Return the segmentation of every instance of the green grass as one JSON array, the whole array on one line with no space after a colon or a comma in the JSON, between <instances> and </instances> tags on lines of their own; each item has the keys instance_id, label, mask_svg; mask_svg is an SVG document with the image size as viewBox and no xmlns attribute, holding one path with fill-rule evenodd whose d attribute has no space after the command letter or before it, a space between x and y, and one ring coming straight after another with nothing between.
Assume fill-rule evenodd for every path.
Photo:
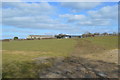
<instances>
[{"instance_id":1,"label":"green grass","mask_svg":"<svg viewBox=\"0 0 120 80\"><path fill-rule=\"evenodd\" d=\"M108 50L117 49L118 49L118 37L116 36L102 36L98 37L91 37L79 39L75 40L78 42L76 47L78 48L75 49L75 53L73 55L81 56L82 55L86 55L97 54L102 53Z\"/></svg>"},{"instance_id":2,"label":"green grass","mask_svg":"<svg viewBox=\"0 0 120 80\"><path fill-rule=\"evenodd\" d=\"M106 49L114 49L118 48L118 36L101 36L103 37L98 37L90 38L86 38L86 40L88 40L92 42L92 43L100 46L105 48Z\"/></svg>"},{"instance_id":3,"label":"green grass","mask_svg":"<svg viewBox=\"0 0 120 80\"><path fill-rule=\"evenodd\" d=\"M2 43L3 51L3 77L6 78L31 78L38 77L38 72L43 70L47 67L53 66L52 65L55 59L50 60L49 59L47 63L40 64L36 64L36 62L35 58L44 57L66 57L71 55L71 53L76 54L79 56L81 56L81 54L88 54L86 55L92 54L96 54L102 52L106 50L109 50L118 48L118 37L116 36L105 36L101 37L92 37L88 38L74 39L57 39L39 40L34 40L22 41L18 41L4 42ZM73 53L74 52L76 53Z\"/></svg>"},{"instance_id":4,"label":"green grass","mask_svg":"<svg viewBox=\"0 0 120 80\"><path fill-rule=\"evenodd\" d=\"M67 40L69 39L53 39L49 40L35 40L21 41L15 41L7 42L3 42L3 47L2 45L3 50L18 51L38 51L47 52L45 51L51 52L55 52L53 53L57 52L64 53L69 53L70 51L73 47L75 43L75 41L71 39Z\"/></svg>"},{"instance_id":5,"label":"green grass","mask_svg":"<svg viewBox=\"0 0 120 80\"><path fill-rule=\"evenodd\" d=\"M20 41L15 41L7 42L3 42L2 46L3 48L3 77L10 78L14 78L14 77L18 78L23 77L21 78L37 77L37 71L44 69L46 67L47 67L51 66L53 61L48 61L48 63L46 64L42 64L38 65L36 64L34 59L36 58L43 57L62 57L60 56L64 57L68 56L74 49L74 47L76 43L76 41L72 39L51 39L47 40L36 40Z\"/></svg>"},{"instance_id":6,"label":"green grass","mask_svg":"<svg viewBox=\"0 0 120 80\"><path fill-rule=\"evenodd\" d=\"M16 61L31 60L33 58L46 56L50 57L51 55L51 57L68 56L74 48L75 43L76 44L75 40L69 39L70 40L66 39L53 39L49 40L37 40L21 41L15 41L7 42L3 42L3 50L5 50L3 54L4 63L6 61L18 60Z\"/></svg>"}]
</instances>

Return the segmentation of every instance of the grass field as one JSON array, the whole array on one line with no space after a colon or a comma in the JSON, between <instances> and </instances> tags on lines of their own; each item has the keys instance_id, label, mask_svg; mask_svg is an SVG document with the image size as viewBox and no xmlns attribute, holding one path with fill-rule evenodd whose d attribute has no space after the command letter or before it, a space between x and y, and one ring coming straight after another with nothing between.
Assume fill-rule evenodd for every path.
<instances>
[{"instance_id":1,"label":"grass field","mask_svg":"<svg viewBox=\"0 0 120 80\"><path fill-rule=\"evenodd\" d=\"M101 37L95 37L83 38L78 40L77 39L78 43L74 51L74 54L71 54L74 56L81 57L93 60L101 60L107 62L114 63L118 63L118 36L103 36Z\"/></svg>"},{"instance_id":2,"label":"grass field","mask_svg":"<svg viewBox=\"0 0 120 80\"><path fill-rule=\"evenodd\" d=\"M96 37L92 38L94 37L84 38L77 40L78 42L78 46L82 48L81 52L82 51L85 51L81 53L85 54L89 54L90 52L93 53L98 53L106 50L117 49L118 47L118 37L116 36L104 36L100 37ZM85 52L87 53L84 53Z\"/></svg>"},{"instance_id":3,"label":"grass field","mask_svg":"<svg viewBox=\"0 0 120 80\"><path fill-rule=\"evenodd\" d=\"M49 62L44 64L36 64L34 59L36 58L43 57L66 57L71 55L75 55L80 56L85 54L86 55L94 54L98 54L104 51L115 49L119 48L118 47L118 37L114 36L105 36L101 37L93 37L89 38L73 39L58 39L40 40L33 40L23 41L19 41L3 42L2 46L3 48L3 77L10 78L23 78L38 77L38 75L37 73L41 70L47 67L48 67L52 66L53 60L49 60Z\"/></svg>"},{"instance_id":4,"label":"grass field","mask_svg":"<svg viewBox=\"0 0 120 80\"><path fill-rule=\"evenodd\" d=\"M76 43L76 41L71 39L52 39L48 40L33 40L23 41L19 41L3 42L2 48L3 46L3 69L4 67L3 72L3 77L19 77L17 78L22 77L35 77L38 76L34 73L36 73L35 69L39 69L35 67L38 66L34 63L34 59L36 58L43 57L62 57L60 56L64 57L68 56L73 50ZM52 64L50 63L46 64L41 66L47 67L45 66L49 66ZM23 75L23 73L26 73L26 74ZM30 72L32 73L28 74Z\"/></svg>"},{"instance_id":5,"label":"grass field","mask_svg":"<svg viewBox=\"0 0 120 80\"><path fill-rule=\"evenodd\" d=\"M45 57L43 56L47 57L45 56L51 57L68 56L71 51L73 50L76 43L74 40L70 39L69 40L67 39L54 39L50 40L36 40L32 41L34 40L29 41L31 40L27 41L15 41L7 42L3 42L3 54L4 52L3 57L4 55L3 60L4 62L8 62L10 59L10 61L14 60L21 61L28 60L38 57Z\"/></svg>"},{"instance_id":6,"label":"grass field","mask_svg":"<svg viewBox=\"0 0 120 80\"><path fill-rule=\"evenodd\" d=\"M98 37L90 38L86 39L89 40L94 44L96 44L100 46L105 48L106 49L114 49L118 48L118 36L104 36L102 37Z\"/></svg>"}]
</instances>

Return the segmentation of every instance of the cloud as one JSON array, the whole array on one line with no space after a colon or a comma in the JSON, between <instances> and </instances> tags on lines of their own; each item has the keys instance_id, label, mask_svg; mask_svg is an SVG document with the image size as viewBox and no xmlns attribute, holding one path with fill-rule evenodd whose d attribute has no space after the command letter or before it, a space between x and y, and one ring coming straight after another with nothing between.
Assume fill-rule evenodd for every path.
<instances>
[{"instance_id":1,"label":"cloud","mask_svg":"<svg viewBox=\"0 0 120 80\"><path fill-rule=\"evenodd\" d=\"M5 3L4 2L2 6L3 10L3 17L2 15L3 21L3 25L9 26L13 26L21 28L52 28L51 25L52 24L58 24L58 20L54 19L53 19L49 16L47 16L53 14L54 16L54 12L55 8L48 3L43 2L45 3L18 3L10 2L12 3L6 2Z\"/></svg>"},{"instance_id":2,"label":"cloud","mask_svg":"<svg viewBox=\"0 0 120 80\"><path fill-rule=\"evenodd\" d=\"M87 19L86 18L86 16L84 15L79 15L67 14L62 14L64 15L59 15L59 17L63 18L67 18L69 20L66 22L73 22L83 20Z\"/></svg>"},{"instance_id":3,"label":"cloud","mask_svg":"<svg viewBox=\"0 0 120 80\"><path fill-rule=\"evenodd\" d=\"M27 3L19 2L21 3L15 2L4 2L2 6L3 10L3 14L4 12L3 17L3 18L6 17L10 17L19 16L17 17L26 16L33 16L36 15L34 16L39 15L45 15L52 14L54 12L55 8L48 3Z\"/></svg>"},{"instance_id":4,"label":"cloud","mask_svg":"<svg viewBox=\"0 0 120 80\"><path fill-rule=\"evenodd\" d=\"M72 30L75 28L70 25L65 23L64 22L63 24L59 18L57 18L55 19L50 16L52 16L57 13L54 11L56 10L55 7L52 6L48 3L11 3L13 2L9 3L10 2L6 3L8 2L4 3L3 4L2 6L3 10L3 14L2 18L3 26L13 26L17 28L25 28L40 29L58 30L64 30L62 31L69 30L67 31Z\"/></svg>"},{"instance_id":5,"label":"cloud","mask_svg":"<svg viewBox=\"0 0 120 80\"><path fill-rule=\"evenodd\" d=\"M117 5L113 5L115 6L105 6L97 10L91 10L87 12L87 15L82 14L80 15L76 14L78 15L74 14L67 14L59 15L59 17L64 18L66 19L68 23L76 23L76 25L83 26L111 26L109 25L113 26L111 25L117 25L117 22L118 18L117 20L118 16L118 9Z\"/></svg>"},{"instance_id":6,"label":"cloud","mask_svg":"<svg viewBox=\"0 0 120 80\"><path fill-rule=\"evenodd\" d=\"M60 6L66 7L64 8L68 8L73 12L79 12L83 10L88 10L94 8L102 3L98 2L64 2L60 4L62 5Z\"/></svg>"},{"instance_id":7,"label":"cloud","mask_svg":"<svg viewBox=\"0 0 120 80\"><path fill-rule=\"evenodd\" d=\"M37 23L35 24L40 23L47 23L45 24L49 23L47 24L52 23L50 24L54 23L52 24L57 23L58 23L58 20L53 19L55 20L52 19L48 16L25 16L21 17L17 17L7 18L3 18L3 23L5 23L5 25L9 25L16 24L16 26L20 24L22 25L30 23L28 24L34 24Z\"/></svg>"},{"instance_id":8,"label":"cloud","mask_svg":"<svg viewBox=\"0 0 120 80\"><path fill-rule=\"evenodd\" d=\"M112 19L108 19L100 18L101 19L95 18L91 18L91 16L79 15L65 14L63 15L59 15L59 17L64 18L66 18L67 23L74 23L78 26L104 26L113 25L111 23Z\"/></svg>"},{"instance_id":9,"label":"cloud","mask_svg":"<svg viewBox=\"0 0 120 80\"><path fill-rule=\"evenodd\" d=\"M91 19L93 20L82 21L77 23L77 25L86 26L106 26L111 25L110 21L111 22L110 20L102 19Z\"/></svg>"},{"instance_id":10,"label":"cloud","mask_svg":"<svg viewBox=\"0 0 120 80\"><path fill-rule=\"evenodd\" d=\"M59 20L55 19L51 19L50 17L46 16L39 16L33 17L35 16L31 17L20 17L6 18L3 19L3 25L15 26L21 28L32 28L47 29L65 29L70 28L68 26L70 25L60 23Z\"/></svg>"},{"instance_id":11,"label":"cloud","mask_svg":"<svg viewBox=\"0 0 120 80\"><path fill-rule=\"evenodd\" d=\"M116 19L117 21L118 15L118 6L116 5L112 6L105 6L99 10L93 11L89 11L88 14L93 18L98 18L101 19L99 18L110 19Z\"/></svg>"},{"instance_id":12,"label":"cloud","mask_svg":"<svg viewBox=\"0 0 120 80\"><path fill-rule=\"evenodd\" d=\"M77 32L79 32L79 28L81 27L90 26L105 26L112 25L112 22L115 22L116 18L116 11L117 11L116 7L112 6L106 6L98 10L94 10L91 8L94 8L101 3L71 3L73 2L69 3L65 2L60 4L65 7L66 4L67 9L73 10L77 10L78 12L82 10L86 10L89 9L89 11L88 12L84 14L72 13L68 12L65 14L60 14L64 11L57 7L57 8L49 3L43 2L45 3L15 3L13 2L9 3L5 2L7 3L3 3L2 7L3 9L3 17L2 15L3 21L3 26L14 26L15 28L19 28L23 29L24 28L29 29L50 30L56 30L63 31L67 32L68 31L72 33ZM58 10L58 12L55 11ZM113 11L115 12L112 12ZM59 12L61 13L58 13ZM85 15L86 14L88 15ZM113 20L114 18L114 21Z\"/></svg>"},{"instance_id":13,"label":"cloud","mask_svg":"<svg viewBox=\"0 0 120 80\"><path fill-rule=\"evenodd\" d=\"M2 0L2 2L22 2L22 0Z\"/></svg>"}]
</instances>

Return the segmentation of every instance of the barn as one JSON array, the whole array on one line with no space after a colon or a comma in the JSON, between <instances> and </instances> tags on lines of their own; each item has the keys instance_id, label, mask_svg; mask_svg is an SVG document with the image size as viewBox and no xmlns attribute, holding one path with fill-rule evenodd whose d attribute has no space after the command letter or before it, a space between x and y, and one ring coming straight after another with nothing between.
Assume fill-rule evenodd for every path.
<instances>
[{"instance_id":1,"label":"barn","mask_svg":"<svg viewBox=\"0 0 120 80\"><path fill-rule=\"evenodd\" d=\"M29 39L48 39L55 38L55 36L53 35L30 35L26 38Z\"/></svg>"}]
</instances>

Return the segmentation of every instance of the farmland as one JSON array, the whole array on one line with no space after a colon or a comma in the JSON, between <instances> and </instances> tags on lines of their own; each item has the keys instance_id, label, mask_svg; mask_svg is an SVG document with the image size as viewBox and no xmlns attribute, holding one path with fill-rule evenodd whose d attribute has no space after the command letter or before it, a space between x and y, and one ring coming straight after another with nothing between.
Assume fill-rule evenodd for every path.
<instances>
[{"instance_id":1,"label":"farmland","mask_svg":"<svg viewBox=\"0 0 120 80\"><path fill-rule=\"evenodd\" d=\"M67 58L73 56L71 57L76 57L93 60L95 61L99 60L111 63L117 63L117 54L113 54L115 49L116 51L118 48L118 37L116 36L104 36L102 37L91 37L87 38L69 39L57 39L39 40L35 40L17 41L3 42L2 45L2 50L3 68L3 77L8 78L39 78L39 76L38 74L43 71L47 68L52 67L52 66L56 60L57 59L63 58L67 59ZM42 63L41 64L42 58L51 58L46 61ZM112 53L108 54L109 51L113 51ZM69 61L70 58L68 59ZM111 56L112 54L112 58ZM83 61L82 63L84 63ZM104 58L101 58L102 57Z\"/></svg>"},{"instance_id":2,"label":"farmland","mask_svg":"<svg viewBox=\"0 0 120 80\"><path fill-rule=\"evenodd\" d=\"M64 40L60 39L56 40L57 39L54 39L50 40L39 40L23 41L15 41L7 42L3 42L3 66L5 69L3 71L3 77L5 72L5 77L12 77L14 76L19 77L23 76L21 77L35 77L34 73L31 75L32 74L28 74L30 70L31 69L31 72L33 72L35 71L32 71L36 66L32 66L35 65L34 62L34 58L45 57L59 57L64 56L62 57L68 56L71 51L73 50L76 43L75 41L70 39L71 40L63 39ZM26 72L27 74L25 76L21 74L23 74L23 72ZM26 69L22 69L23 68L27 68L29 69L27 72ZM22 72L21 69L23 70ZM17 73L19 74L16 74Z\"/></svg>"}]
</instances>

